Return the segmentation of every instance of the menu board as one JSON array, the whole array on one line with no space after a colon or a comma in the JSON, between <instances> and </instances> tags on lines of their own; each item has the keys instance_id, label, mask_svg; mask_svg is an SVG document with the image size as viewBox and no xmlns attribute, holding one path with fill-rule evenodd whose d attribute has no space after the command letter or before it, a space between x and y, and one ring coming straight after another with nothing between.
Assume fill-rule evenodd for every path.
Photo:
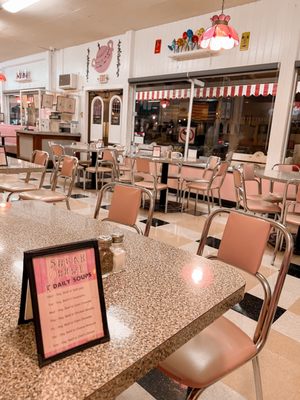
<instances>
[{"instance_id":1,"label":"menu board","mask_svg":"<svg viewBox=\"0 0 300 400\"><path fill-rule=\"evenodd\" d=\"M96 240L92 240L33 251L24 252L24 266L21 305L19 323L27 322L31 315L30 309L32 305L32 312L35 328L39 362L40 366L44 365L90 346L109 340L109 336L105 308L99 257L98 244Z\"/></svg>"}]
</instances>

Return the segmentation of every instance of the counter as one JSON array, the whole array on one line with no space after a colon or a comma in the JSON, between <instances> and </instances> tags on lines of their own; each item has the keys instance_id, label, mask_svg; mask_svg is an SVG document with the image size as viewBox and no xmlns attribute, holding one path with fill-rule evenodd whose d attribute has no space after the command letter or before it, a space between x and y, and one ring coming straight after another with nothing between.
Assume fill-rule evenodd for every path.
<instances>
[{"instance_id":1,"label":"counter","mask_svg":"<svg viewBox=\"0 0 300 400\"><path fill-rule=\"evenodd\" d=\"M30 160L33 150L37 150L50 151L48 143L50 140L63 145L70 144L75 141L80 141L81 134L62 133L54 132L28 131L21 130L17 130L17 157L26 160Z\"/></svg>"}]
</instances>

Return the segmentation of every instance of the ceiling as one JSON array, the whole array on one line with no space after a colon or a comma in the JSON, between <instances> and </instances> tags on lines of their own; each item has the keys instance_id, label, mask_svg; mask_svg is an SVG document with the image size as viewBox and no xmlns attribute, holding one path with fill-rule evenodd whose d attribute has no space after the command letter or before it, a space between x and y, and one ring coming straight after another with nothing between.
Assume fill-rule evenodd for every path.
<instances>
[{"instance_id":1,"label":"ceiling","mask_svg":"<svg viewBox=\"0 0 300 400\"><path fill-rule=\"evenodd\" d=\"M212 12L220 12L222 0L112 0L41 0L41 1L16 14L10 14L0 7L0 62L40 52L51 48L58 49L98 40L123 33L129 30L137 30L187 18ZM226 0L224 9L252 2L257 0ZM0 5L6 1L0 0Z\"/></svg>"}]
</instances>

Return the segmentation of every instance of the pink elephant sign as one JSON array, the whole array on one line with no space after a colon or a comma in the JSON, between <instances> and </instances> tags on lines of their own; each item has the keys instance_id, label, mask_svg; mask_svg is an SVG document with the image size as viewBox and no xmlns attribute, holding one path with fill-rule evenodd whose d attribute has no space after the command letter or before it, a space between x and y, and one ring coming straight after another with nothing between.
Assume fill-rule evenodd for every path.
<instances>
[{"instance_id":1,"label":"pink elephant sign","mask_svg":"<svg viewBox=\"0 0 300 400\"><path fill-rule=\"evenodd\" d=\"M106 71L108 69L111 62L113 51L113 41L109 40L107 44L108 45L104 45L100 46L98 43L98 50L96 56L92 61L92 66L98 73L102 73Z\"/></svg>"}]
</instances>

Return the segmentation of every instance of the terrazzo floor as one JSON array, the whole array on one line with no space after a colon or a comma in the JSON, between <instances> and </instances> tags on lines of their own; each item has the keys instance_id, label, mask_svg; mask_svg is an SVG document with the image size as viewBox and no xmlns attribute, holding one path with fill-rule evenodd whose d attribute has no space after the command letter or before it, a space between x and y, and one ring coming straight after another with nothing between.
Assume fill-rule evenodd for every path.
<instances>
[{"instance_id":1,"label":"terrazzo floor","mask_svg":"<svg viewBox=\"0 0 300 400\"><path fill-rule=\"evenodd\" d=\"M300 256L293 256L292 261L279 303L279 308L267 343L260 356L264 395L264 400L300 400ZM206 207L200 207L204 214L196 217L186 213L173 213L167 214L155 212L153 223L149 236L180 248L196 253L198 243L206 216ZM116 400L184 400L186 395L186 389L166 377L158 370L154 369L138 382L133 385L120 395ZM204 400L255 400L255 394L251 363L248 363L205 391L200 398ZM253 332L258 315L257 311L261 301L262 294L253 279L247 281L246 294L243 302L226 313L226 316L238 324L248 333ZM72 212L93 217L96 200L96 191L83 191L76 188L73 192L71 203ZM225 219L220 217L212 229L204 252L212 254L216 252L224 225ZM277 258L274 266L270 266L272 251L271 246L267 251L263 261L263 271L270 282L274 281L281 256ZM104 218L107 214L107 210L104 206L101 210L99 218ZM139 221L145 220L146 212L142 209L139 216ZM64 204L57 205L64 208ZM141 227L145 223L139 222ZM173 194L169 197L174 199Z\"/></svg>"}]
</instances>

